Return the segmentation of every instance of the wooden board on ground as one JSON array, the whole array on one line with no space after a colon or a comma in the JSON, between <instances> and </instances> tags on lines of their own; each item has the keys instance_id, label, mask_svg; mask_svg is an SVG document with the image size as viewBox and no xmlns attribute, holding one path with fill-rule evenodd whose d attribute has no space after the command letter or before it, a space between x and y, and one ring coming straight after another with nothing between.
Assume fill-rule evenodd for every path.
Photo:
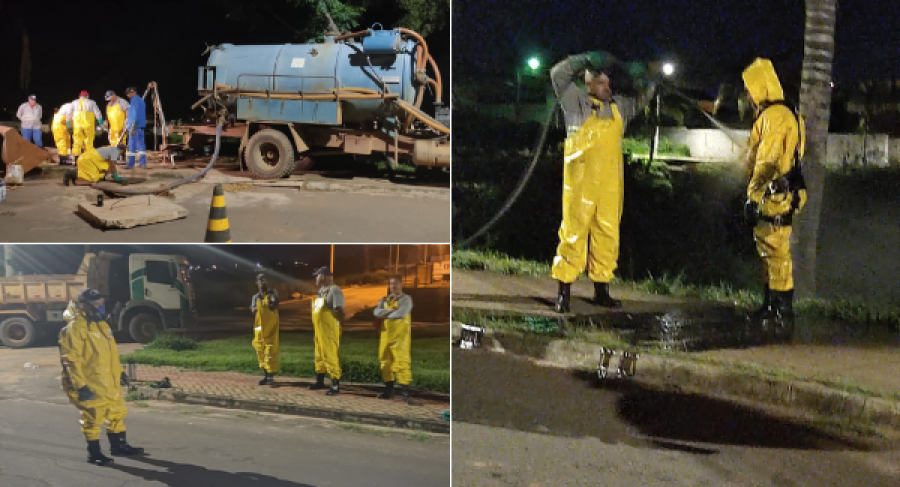
<instances>
[{"instance_id":1,"label":"wooden board on ground","mask_svg":"<svg viewBox=\"0 0 900 487\"><path fill-rule=\"evenodd\" d=\"M91 223L101 228L112 229L116 228L123 229L163 222L184 218L188 215L188 210L162 197L148 195L144 196L136 196L120 199L106 199L102 208L93 203L80 203L78 209L78 214Z\"/></svg>"}]
</instances>

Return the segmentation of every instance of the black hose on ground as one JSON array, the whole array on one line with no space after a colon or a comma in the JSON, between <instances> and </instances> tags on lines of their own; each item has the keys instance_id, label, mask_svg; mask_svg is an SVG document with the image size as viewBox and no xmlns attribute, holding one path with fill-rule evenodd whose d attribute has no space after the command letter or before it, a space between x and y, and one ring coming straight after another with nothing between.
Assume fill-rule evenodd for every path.
<instances>
[{"instance_id":1,"label":"black hose on ground","mask_svg":"<svg viewBox=\"0 0 900 487\"><path fill-rule=\"evenodd\" d=\"M214 152L210 161L204 169L198 173L155 188L131 188L124 186L120 188L110 189L104 185L101 187L97 187L97 183L92 184L90 187L118 195L129 196L145 195L162 193L173 189L177 187L194 181L204 176L214 165L218 157L221 142L222 122L217 124L216 132L215 147Z\"/></svg>"}]
</instances>

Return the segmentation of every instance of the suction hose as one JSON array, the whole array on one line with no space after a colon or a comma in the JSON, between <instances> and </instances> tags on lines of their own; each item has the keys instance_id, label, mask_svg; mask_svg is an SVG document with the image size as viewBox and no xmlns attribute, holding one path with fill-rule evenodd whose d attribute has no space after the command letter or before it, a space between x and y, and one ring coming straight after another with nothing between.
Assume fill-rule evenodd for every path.
<instances>
[{"instance_id":1,"label":"suction hose","mask_svg":"<svg viewBox=\"0 0 900 487\"><path fill-rule=\"evenodd\" d=\"M162 185L156 188L130 188L126 186L112 190L105 187L97 187L97 182L91 185L92 189L97 189L119 195L132 196L156 194L172 190L177 187L194 181L204 176L214 165L218 157L220 148L222 127L222 122L217 123L216 133L215 148L211 160L203 170L198 173L175 181L171 183Z\"/></svg>"},{"instance_id":2,"label":"suction hose","mask_svg":"<svg viewBox=\"0 0 900 487\"><path fill-rule=\"evenodd\" d=\"M471 236L462 242L461 247L465 248L485 233L499 221L518 199L530 179L542 153L547 135L551 124L558 101L558 97L555 97L543 126L543 129L533 156L531 163L523 174L517 186L512 193L507 199L496 215Z\"/></svg>"}]
</instances>

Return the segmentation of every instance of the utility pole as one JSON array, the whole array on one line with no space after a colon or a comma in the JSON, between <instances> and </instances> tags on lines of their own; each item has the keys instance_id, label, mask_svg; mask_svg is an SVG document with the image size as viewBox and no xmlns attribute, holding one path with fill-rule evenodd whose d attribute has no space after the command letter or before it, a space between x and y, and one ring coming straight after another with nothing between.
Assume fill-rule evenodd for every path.
<instances>
[{"instance_id":1,"label":"utility pole","mask_svg":"<svg viewBox=\"0 0 900 487\"><path fill-rule=\"evenodd\" d=\"M8 244L3 246L3 253L4 273L5 277L11 277L15 274L12 265L13 246Z\"/></svg>"}]
</instances>

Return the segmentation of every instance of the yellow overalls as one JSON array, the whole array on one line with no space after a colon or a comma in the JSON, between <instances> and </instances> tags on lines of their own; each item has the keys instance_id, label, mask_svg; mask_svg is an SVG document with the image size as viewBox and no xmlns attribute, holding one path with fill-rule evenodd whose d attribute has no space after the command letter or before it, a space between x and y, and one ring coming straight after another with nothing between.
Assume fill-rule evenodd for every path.
<instances>
[{"instance_id":1,"label":"yellow overalls","mask_svg":"<svg viewBox=\"0 0 900 487\"><path fill-rule=\"evenodd\" d=\"M116 103L107 105L107 119L109 123L109 137L110 145L114 146L118 144L127 144L127 134L123 135L126 115L124 109L123 111L118 101ZM118 140L120 136L123 137L121 141Z\"/></svg>"},{"instance_id":2,"label":"yellow overalls","mask_svg":"<svg viewBox=\"0 0 900 487\"><path fill-rule=\"evenodd\" d=\"M63 113L57 112L53 117L51 125L51 130L53 134L56 147L60 156L65 156L71 154L71 139L68 131L65 117Z\"/></svg>"},{"instance_id":3,"label":"yellow overalls","mask_svg":"<svg viewBox=\"0 0 900 487\"><path fill-rule=\"evenodd\" d=\"M563 216L559 232L560 242L553 262L552 273L553 278L564 283L573 283L585 268L590 279L595 282L610 282L617 265L619 249L619 226L623 209L624 175L624 161L622 151L624 124L616 104L610 103L613 119L600 119L593 113L577 131L566 139L564 149L564 161Z\"/></svg>"},{"instance_id":4,"label":"yellow overalls","mask_svg":"<svg viewBox=\"0 0 900 487\"><path fill-rule=\"evenodd\" d=\"M315 361L315 370L316 374L328 373L332 379L339 380L341 376L340 351L341 325L339 321L334 314L325 304L326 291L312 300L312 319L314 327Z\"/></svg>"},{"instance_id":5,"label":"yellow overalls","mask_svg":"<svg viewBox=\"0 0 900 487\"><path fill-rule=\"evenodd\" d=\"M256 311L254 333L254 338L251 344L257 352L258 357L259 367L268 373L273 374L279 371L279 330L280 324L279 313L277 309L271 309L267 294L263 298L256 301Z\"/></svg>"},{"instance_id":6,"label":"yellow overalls","mask_svg":"<svg viewBox=\"0 0 900 487\"><path fill-rule=\"evenodd\" d=\"M384 382L395 382L401 385L407 385L412 381L410 353L411 349L411 313L399 319L387 319L383 320L380 336L379 349L380 366ZM399 309L399 298L394 296L387 296L382 304L385 309Z\"/></svg>"},{"instance_id":7,"label":"yellow overalls","mask_svg":"<svg viewBox=\"0 0 900 487\"><path fill-rule=\"evenodd\" d=\"M95 127L96 121L93 111L85 111L85 100L79 99L81 111L77 111L74 115L73 132L74 130L73 140L74 138L73 153L76 156L81 155L82 151L89 148L93 148L93 144L95 136Z\"/></svg>"}]
</instances>

